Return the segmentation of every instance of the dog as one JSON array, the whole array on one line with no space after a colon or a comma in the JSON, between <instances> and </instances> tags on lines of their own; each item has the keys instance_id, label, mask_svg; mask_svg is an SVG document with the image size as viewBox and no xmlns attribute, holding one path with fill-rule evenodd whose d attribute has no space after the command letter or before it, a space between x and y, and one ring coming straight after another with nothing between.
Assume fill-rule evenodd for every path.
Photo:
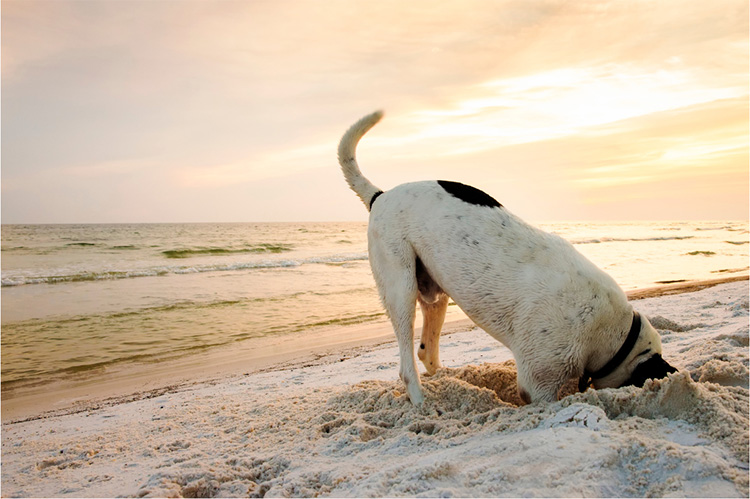
<instances>
[{"instance_id":1,"label":"dog","mask_svg":"<svg viewBox=\"0 0 750 499\"><path fill-rule=\"evenodd\" d=\"M347 183L369 210L368 247L370 264L379 294L397 336L400 359L400 375L412 404L420 406L425 399L414 352L414 326L417 301L423 313L423 327L418 356L431 376L440 367L439 338L450 297L477 326L511 349L516 361L519 397L526 402L555 401L562 386L572 378L578 378L580 389L618 387L629 385L642 386L647 379L664 377L677 370L663 360L660 336L647 319L635 312L618 284L562 238L528 225L483 191L460 183L440 180L406 183L384 192L362 175L354 154L361 137L382 119L383 113L379 111L359 119L341 138L337 156Z\"/></svg>"}]
</instances>

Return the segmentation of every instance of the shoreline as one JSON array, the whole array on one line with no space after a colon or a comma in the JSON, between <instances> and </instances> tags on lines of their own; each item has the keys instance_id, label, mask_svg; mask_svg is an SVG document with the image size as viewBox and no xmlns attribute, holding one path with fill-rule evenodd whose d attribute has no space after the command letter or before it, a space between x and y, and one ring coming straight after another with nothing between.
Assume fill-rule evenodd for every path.
<instances>
[{"instance_id":1,"label":"shoreline","mask_svg":"<svg viewBox=\"0 0 750 499\"><path fill-rule=\"evenodd\" d=\"M10 424L82 412L132 401L147 399L201 385L215 384L227 379L254 374L338 362L360 355L380 345L396 342L387 319L364 325L326 328L315 332L312 336L301 333L273 338L262 338L247 341L242 345L191 356L184 360L174 360L147 366L129 366L113 369L102 377L94 375L82 380L53 382L42 386L21 388L2 394L2 424ZM722 284L748 280L748 274L715 279L674 283L626 291L629 301L693 292ZM472 330L476 326L456 307L450 307L442 333L447 334ZM422 327L415 327L415 338L419 336Z\"/></svg>"}]
</instances>

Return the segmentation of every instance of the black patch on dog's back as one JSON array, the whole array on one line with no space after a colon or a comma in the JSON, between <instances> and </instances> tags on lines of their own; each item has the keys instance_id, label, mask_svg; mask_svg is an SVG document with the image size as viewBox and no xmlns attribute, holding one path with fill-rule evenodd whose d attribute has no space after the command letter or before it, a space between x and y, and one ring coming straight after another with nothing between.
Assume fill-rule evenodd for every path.
<instances>
[{"instance_id":1,"label":"black patch on dog's back","mask_svg":"<svg viewBox=\"0 0 750 499\"><path fill-rule=\"evenodd\" d=\"M479 206L494 207L502 207L502 205L496 200L484 192L476 188L461 183L442 180L438 180L438 184L447 192L453 196L465 202Z\"/></svg>"}]
</instances>

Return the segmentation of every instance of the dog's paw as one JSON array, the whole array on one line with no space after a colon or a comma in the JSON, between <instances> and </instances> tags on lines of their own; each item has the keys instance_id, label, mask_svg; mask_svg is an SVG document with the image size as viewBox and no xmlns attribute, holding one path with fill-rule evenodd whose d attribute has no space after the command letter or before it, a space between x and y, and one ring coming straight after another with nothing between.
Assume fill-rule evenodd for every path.
<instances>
[{"instance_id":1,"label":"dog's paw","mask_svg":"<svg viewBox=\"0 0 750 499\"><path fill-rule=\"evenodd\" d=\"M410 400L415 407L419 408L423 406L425 398L422 394L417 395L419 396L410 396Z\"/></svg>"},{"instance_id":2,"label":"dog's paw","mask_svg":"<svg viewBox=\"0 0 750 499\"><path fill-rule=\"evenodd\" d=\"M423 405L425 398L422 390L418 388L414 388L410 386L408 392L409 398L412 404L416 407L420 407Z\"/></svg>"}]
</instances>

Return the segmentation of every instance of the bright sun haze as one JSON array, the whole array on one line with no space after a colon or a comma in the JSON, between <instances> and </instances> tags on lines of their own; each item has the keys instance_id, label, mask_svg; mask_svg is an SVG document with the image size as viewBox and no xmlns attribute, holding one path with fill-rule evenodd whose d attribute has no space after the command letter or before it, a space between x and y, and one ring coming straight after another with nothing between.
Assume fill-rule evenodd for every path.
<instances>
[{"instance_id":1,"label":"bright sun haze","mask_svg":"<svg viewBox=\"0 0 750 499\"><path fill-rule=\"evenodd\" d=\"M2 4L2 223L187 222L366 220L366 212L344 183L336 159L336 145L343 132L364 114L383 108L386 118L362 140L357 154L364 174L383 190L413 180L446 179L475 185L527 220L715 220L748 218L748 5L745 0L636 2L459 1L301 2L68 1L5 0Z\"/></svg>"}]
</instances>

